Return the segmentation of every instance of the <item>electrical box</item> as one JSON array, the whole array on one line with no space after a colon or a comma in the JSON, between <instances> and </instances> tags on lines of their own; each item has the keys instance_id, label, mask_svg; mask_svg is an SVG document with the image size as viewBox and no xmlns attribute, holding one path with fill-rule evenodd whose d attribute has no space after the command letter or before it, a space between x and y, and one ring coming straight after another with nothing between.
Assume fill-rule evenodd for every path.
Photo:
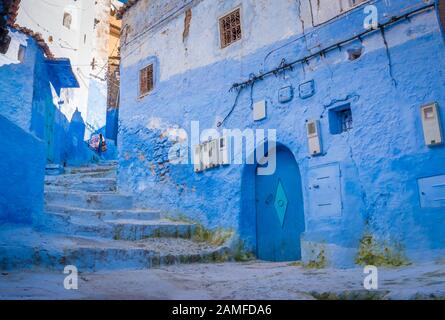
<instances>
[{"instance_id":1,"label":"electrical box","mask_svg":"<svg viewBox=\"0 0 445 320\"><path fill-rule=\"evenodd\" d=\"M443 143L441 126L438 107L437 103L432 103L421 108L421 115L425 142L427 146L434 146L439 145Z\"/></svg>"},{"instance_id":2,"label":"electrical box","mask_svg":"<svg viewBox=\"0 0 445 320\"><path fill-rule=\"evenodd\" d=\"M224 165L229 165L231 161L231 148L230 137L222 137L220 138L205 142L199 145L195 146L194 151L194 170L196 173L204 171Z\"/></svg>"},{"instance_id":3,"label":"electrical box","mask_svg":"<svg viewBox=\"0 0 445 320\"><path fill-rule=\"evenodd\" d=\"M201 146L201 154L202 164L203 170L206 170L210 168L210 164L209 149L209 142L204 142Z\"/></svg>"},{"instance_id":4,"label":"electrical box","mask_svg":"<svg viewBox=\"0 0 445 320\"><path fill-rule=\"evenodd\" d=\"M322 147L320 131L320 124L318 120L312 120L307 123L307 134L308 138L309 150L311 156L316 156L322 154Z\"/></svg>"},{"instance_id":5,"label":"electrical box","mask_svg":"<svg viewBox=\"0 0 445 320\"><path fill-rule=\"evenodd\" d=\"M201 150L201 145L196 145L194 149L194 169L196 173L204 171L203 170L203 165L201 155L202 155Z\"/></svg>"},{"instance_id":6,"label":"electrical box","mask_svg":"<svg viewBox=\"0 0 445 320\"><path fill-rule=\"evenodd\" d=\"M342 214L341 178L341 173L339 163L334 163L310 168L308 171L308 197L309 213L312 219L322 219L334 217L340 217Z\"/></svg>"},{"instance_id":7,"label":"electrical box","mask_svg":"<svg viewBox=\"0 0 445 320\"><path fill-rule=\"evenodd\" d=\"M418 179L418 186L419 190L420 204L422 208L445 208L445 175L432 176L434 177L422 178Z\"/></svg>"},{"instance_id":8,"label":"electrical box","mask_svg":"<svg viewBox=\"0 0 445 320\"><path fill-rule=\"evenodd\" d=\"M253 115L254 121L258 121L262 120L266 118L266 112L267 105L265 99L254 104L253 109Z\"/></svg>"},{"instance_id":9,"label":"electrical box","mask_svg":"<svg viewBox=\"0 0 445 320\"><path fill-rule=\"evenodd\" d=\"M219 166L219 139L218 139L208 142L208 152L209 164L209 168L213 168Z\"/></svg>"},{"instance_id":10,"label":"electrical box","mask_svg":"<svg viewBox=\"0 0 445 320\"><path fill-rule=\"evenodd\" d=\"M300 84L299 89L299 95L301 99L306 99L312 97L315 93L315 84L314 80L313 80Z\"/></svg>"},{"instance_id":11,"label":"electrical box","mask_svg":"<svg viewBox=\"0 0 445 320\"><path fill-rule=\"evenodd\" d=\"M219 161L220 165L229 165L231 158L230 160L231 154L230 152L231 148L230 141L228 137L221 137L219 140Z\"/></svg>"},{"instance_id":12,"label":"electrical box","mask_svg":"<svg viewBox=\"0 0 445 320\"><path fill-rule=\"evenodd\" d=\"M292 100L294 96L293 87L291 86L287 86L280 89L278 95L278 101L281 103L286 103Z\"/></svg>"}]
</instances>

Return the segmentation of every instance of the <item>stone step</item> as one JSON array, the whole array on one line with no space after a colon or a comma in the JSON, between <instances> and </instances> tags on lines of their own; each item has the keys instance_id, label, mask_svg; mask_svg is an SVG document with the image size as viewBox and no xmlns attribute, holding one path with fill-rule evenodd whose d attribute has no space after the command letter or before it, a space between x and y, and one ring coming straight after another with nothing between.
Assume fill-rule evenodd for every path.
<instances>
[{"instance_id":1,"label":"stone step","mask_svg":"<svg viewBox=\"0 0 445 320\"><path fill-rule=\"evenodd\" d=\"M102 161L96 164L96 165L101 166L118 166L118 160L104 160L106 161Z\"/></svg>"},{"instance_id":2,"label":"stone step","mask_svg":"<svg viewBox=\"0 0 445 320\"><path fill-rule=\"evenodd\" d=\"M88 209L95 209L106 210L110 209L115 210L120 210L131 209L133 206L133 200L131 196L114 193L83 192L65 191L45 191L45 205L63 205Z\"/></svg>"},{"instance_id":3,"label":"stone step","mask_svg":"<svg viewBox=\"0 0 445 320\"><path fill-rule=\"evenodd\" d=\"M67 215L74 217L75 216L84 218L88 218L100 220L104 221L105 220L132 219L135 220L158 220L161 218L161 214L159 210L139 209L117 210L101 210L89 209L73 207L53 205L49 205L45 207L45 211L49 213L59 213Z\"/></svg>"},{"instance_id":4,"label":"stone step","mask_svg":"<svg viewBox=\"0 0 445 320\"><path fill-rule=\"evenodd\" d=\"M91 192L112 192L117 190L117 183L115 178L93 178L75 179L77 180L60 178L58 179L51 179L45 180L45 190L50 191L62 191L73 190Z\"/></svg>"},{"instance_id":5,"label":"stone step","mask_svg":"<svg viewBox=\"0 0 445 320\"><path fill-rule=\"evenodd\" d=\"M224 261L230 257L230 251L225 247L216 247L183 239L148 239L136 242L120 241L82 237L69 237L58 234L39 233L29 228L14 229L10 228L6 231L4 227L0 231L0 270L34 269L57 270L62 272L65 266L74 265L80 272L122 269L141 269L154 268L173 264Z\"/></svg>"},{"instance_id":6,"label":"stone step","mask_svg":"<svg viewBox=\"0 0 445 320\"><path fill-rule=\"evenodd\" d=\"M74 167L69 167L65 168L65 174L69 174L88 173L92 173L105 172L116 171L118 166L114 165L96 165L94 166Z\"/></svg>"},{"instance_id":7,"label":"stone step","mask_svg":"<svg viewBox=\"0 0 445 320\"><path fill-rule=\"evenodd\" d=\"M73 174L51 175L46 175L45 178L45 182L60 181L58 180L69 181L75 181L87 179L94 179L111 178L116 179L116 172L114 171L103 171L99 172L93 172L79 173Z\"/></svg>"},{"instance_id":8,"label":"stone step","mask_svg":"<svg viewBox=\"0 0 445 320\"><path fill-rule=\"evenodd\" d=\"M117 240L137 241L149 238L177 238L190 239L197 228L194 224L172 221L164 219L148 220L124 219L116 219L108 220L94 219L78 215L72 216L68 214L55 212L47 212L37 225L38 229L45 232L55 231L70 235L98 237Z\"/></svg>"},{"instance_id":9,"label":"stone step","mask_svg":"<svg viewBox=\"0 0 445 320\"><path fill-rule=\"evenodd\" d=\"M113 239L118 240L128 240L135 241L150 238L181 238L190 239L195 231L196 229L196 225L190 223L170 221L166 219L152 220L116 219L118 220L106 220L104 221L113 227Z\"/></svg>"},{"instance_id":10,"label":"stone step","mask_svg":"<svg viewBox=\"0 0 445 320\"><path fill-rule=\"evenodd\" d=\"M50 175L54 176L55 175L59 175L64 174L65 170L63 166L59 164L47 164L45 168L45 173L46 175Z\"/></svg>"}]
</instances>

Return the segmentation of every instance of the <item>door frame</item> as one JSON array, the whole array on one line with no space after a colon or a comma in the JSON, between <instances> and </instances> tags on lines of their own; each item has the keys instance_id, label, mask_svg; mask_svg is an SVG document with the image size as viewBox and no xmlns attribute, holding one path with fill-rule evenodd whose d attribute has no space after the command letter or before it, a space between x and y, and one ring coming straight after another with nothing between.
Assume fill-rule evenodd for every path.
<instances>
[{"instance_id":1,"label":"door frame","mask_svg":"<svg viewBox=\"0 0 445 320\"><path fill-rule=\"evenodd\" d=\"M300 253L302 259L303 253L303 247L302 243L301 236L307 229L306 203L305 202L305 190L303 182L304 182L300 164L298 163L297 158L291 148L282 143L275 141L275 146L276 154L278 154L278 150L282 149L289 153L293 158L297 167L300 175L301 193L302 208L303 220L303 229L300 235ZM259 239L258 230L258 216L256 198L256 184L258 163L254 164L253 177L253 208L255 223L255 253L258 258L258 237ZM267 150L267 146L264 146L268 142L263 142L264 150ZM255 149L255 154L258 147L258 145Z\"/></svg>"}]
</instances>

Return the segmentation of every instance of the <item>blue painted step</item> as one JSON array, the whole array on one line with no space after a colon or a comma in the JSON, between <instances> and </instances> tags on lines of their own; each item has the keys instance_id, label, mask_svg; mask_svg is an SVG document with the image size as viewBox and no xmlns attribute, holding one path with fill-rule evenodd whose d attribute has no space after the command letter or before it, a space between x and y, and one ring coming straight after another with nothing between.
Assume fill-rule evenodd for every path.
<instances>
[{"instance_id":1,"label":"blue painted step","mask_svg":"<svg viewBox=\"0 0 445 320\"><path fill-rule=\"evenodd\" d=\"M116 210L112 209L106 210L89 209L72 207L55 205L47 205L45 208L46 212L51 213L59 213L75 217L90 218L94 220L113 220L122 219L145 220L156 220L161 218L161 214L159 210L139 209Z\"/></svg>"},{"instance_id":2,"label":"blue painted step","mask_svg":"<svg viewBox=\"0 0 445 320\"><path fill-rule=\"evenodd\" d=\"M95 166L75 167L71 167L65 168L65 174L73 174L86 173L90 173L109 172L116 171L117 167L118 166L112 165L97 165Z\"/></svg>"},{"instance_id":3,"label":"blue painted step","mask_svg":"<svg viewBox=\"0 0 445 320\"><path fill-rule=\"evenodd\" d=\"M45 191L45 205L63 205L88 209L116 209L120 210L131 209L133 206L133 201L132 196L113 193L98 193L86 192L64 191Z\"/></svg>"},{"instance_id":4,"label":"blue painted step","mask_svg":"<svg viewBox=\"0 0 445 320\"><path fill-rule=\"evenodd\" d=\"M75 191L96 192L113 192L117 190L117 184L115 178L95 178L87 177L80 179L65 179L63 178L48 180L45 181L47 191L66 191L71 190Z\"/></svg>"},{"instance_id":5,"label":"blue painted step","mask_svg":"<svg viewBox=\"0 0 445 320\"><path fill-rule=\"evenodd\" d=\"M116 220L107 220L106 222L113 227L113 238L117 240L140 240L148 238L159 238L163 237L166 238L170 237L177 238L184 238L188 239L191 238L196 229L196 225L182 222L176 222L168 220L159 220L147 221L124 219L120 219Z\"/></svg>"},{"instance_id":6,"label":"blue painted step","mask_svg":"<svg viewBox=\"0 0 445 320\"><path fill-rule=\"evenodd\" d=\"M136 242L120 241L82 237L68 236L59 234L42 234L28 228L0 228L0 270L34 269L50 269L62 272L63 268L68 265L75 265L80 272L120 269L124 268L133 269L144 269L182 263L210 262L226 259L229 251L226 247L216 247L203 244L199 244L189 240L179 239L150 239Z\"/></svg>"},{"instance_id":7,"label":"blue painted step","mask_svg":"<svg viewBox=\"0 0 445 320\"><path fill-rule=\"evenodd\" d=\"M136 241L149 238L179 238L190 239L195 231L197 227L193 224L182 222L176 222L164 219L150 220L123 219L105 220L96 219L89 217L51 212L47 214L38 226L40 230L62 232L67 234L106 238L108 239L121 240Z\"/></svg>"}]
</instances>

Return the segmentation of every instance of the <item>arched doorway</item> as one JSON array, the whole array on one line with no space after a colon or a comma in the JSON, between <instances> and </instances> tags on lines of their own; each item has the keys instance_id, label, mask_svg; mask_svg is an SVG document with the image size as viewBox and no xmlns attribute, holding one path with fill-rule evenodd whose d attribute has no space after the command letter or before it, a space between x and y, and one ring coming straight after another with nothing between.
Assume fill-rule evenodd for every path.
<instances>
[{"instance_id":1,"label":"arched doorway","mask_svg":"<svg viewBox=\"0 0 445 320\"><path fill-rule=\"evenodd\" d=\"M262 260L271 261L294 261L301 260L301 244L300 239L301 233L305 231L303 196L300 171L297 163L291 151L287 148L279 145L276 149L276 172L272 175L259 175L256 172L255 183L256 217L257 227L257 257Z\"/></svg>"}]
</instances>

